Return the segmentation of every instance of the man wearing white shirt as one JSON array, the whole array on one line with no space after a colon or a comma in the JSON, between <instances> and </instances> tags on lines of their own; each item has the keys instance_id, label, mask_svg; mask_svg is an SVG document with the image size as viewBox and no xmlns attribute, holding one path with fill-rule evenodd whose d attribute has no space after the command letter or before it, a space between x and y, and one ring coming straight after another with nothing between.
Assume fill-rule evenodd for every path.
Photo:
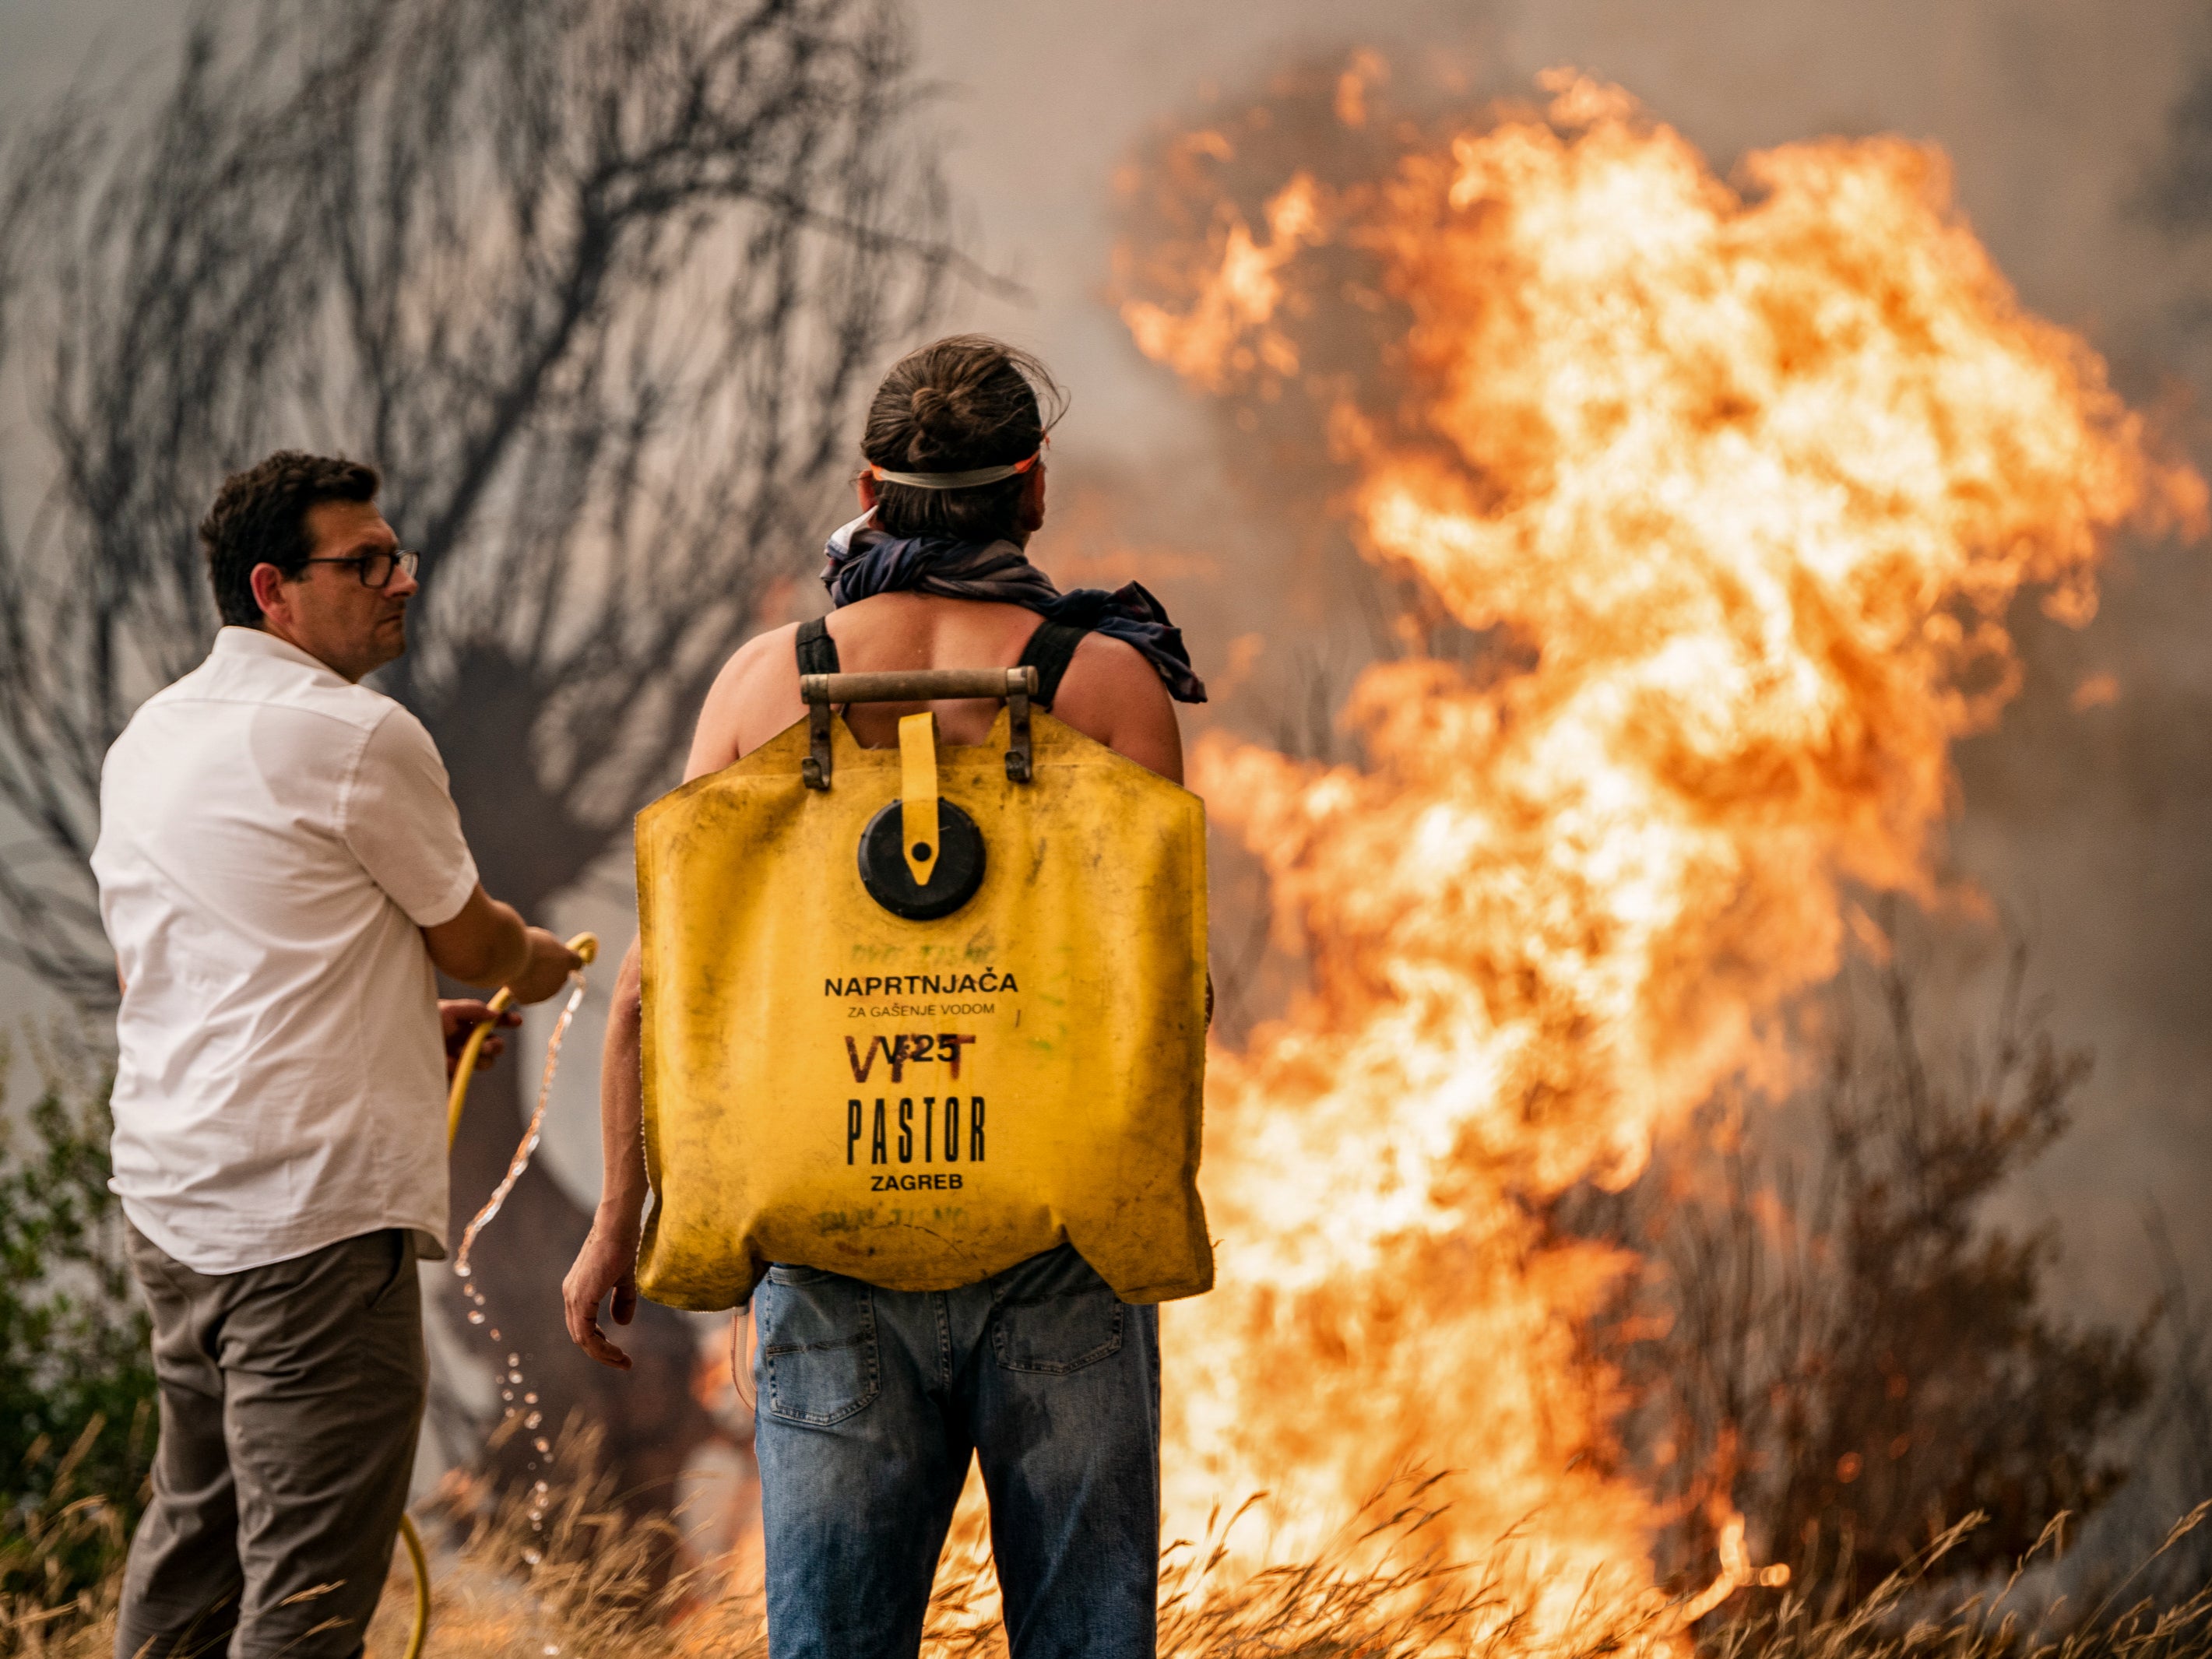
<instances>
[{"instance_id":1,"label":"man wearing white shirt","mask_svg":"<svg viewBox=\"0 0 2212 1659\"><path fill-rule=\"evenodd\" d=\"M483 891L430 735L408 710L358 682L402 653L416 566L376 507L377 473L357 464L283 452L226 481L200 531L223 626L205 663L143 704L106 758L94 869L121 984L112 1161L133 1266L151 1305L161 1413L153 1499L132 1544L118 1634L118 1659L229 1651L243 1659L357 1656L386 1573L404 1500L428 1382L415 1261L444 1255L447 1204L443 1076L452 1041L483 1005L438 1003L433 967L469 985L511 985L524 1003L553 995L578 959Z\"/></svg>"}]
</instances>

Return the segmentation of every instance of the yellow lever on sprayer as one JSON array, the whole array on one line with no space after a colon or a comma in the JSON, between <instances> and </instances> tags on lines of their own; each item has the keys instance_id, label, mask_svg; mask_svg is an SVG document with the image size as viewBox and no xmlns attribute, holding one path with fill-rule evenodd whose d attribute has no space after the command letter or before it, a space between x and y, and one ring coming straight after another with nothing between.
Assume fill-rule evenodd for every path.
<instances>
[{"instance_id":1,"label":"yellow lever on sprayer","mask_svg":"<svg viewBox=\"0 0 2212 1659\"><path fill-rule=\"evenodd\" d=\"M483 1044L497 1023L496 1017L513 1005L512 989L502 986L486 1005L494 1017L479 1023L471 1032L457 1062L448 1100L448 1148L457 1134L468 1091ZM421 1536L410 1516L402 1513L399 1537L409 1555L416 1585L415 1619L403 1659L421 1659L427 1637L431 1607L428 1563ZM568 940L568 946L586 966L595 960L599 943L596 935L586 931Z\"/></svg>"}]
</instances>

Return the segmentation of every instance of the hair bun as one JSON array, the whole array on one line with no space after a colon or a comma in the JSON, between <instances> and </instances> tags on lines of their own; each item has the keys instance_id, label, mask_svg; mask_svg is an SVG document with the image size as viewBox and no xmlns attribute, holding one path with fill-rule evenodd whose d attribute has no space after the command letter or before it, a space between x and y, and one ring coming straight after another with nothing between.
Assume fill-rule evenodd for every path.
<instances>
[{"instance_id":1,"label":"hair bun","mask_svg":"<svg viewBox=\"0 0 2212 1659\"><path fill-rule=\"evenodd\" d=\"M923 386L915 388L911 396L910 407L915 421L926 429L939 429L952 422L955 414L952 398L945 389L932 386Z\"/></svg>"},{"instance_id":2,"label":"hair bun","mask_svg":"<svg viewBox=\"0 0 2212 1659\"><path fill-rule=\"evenodd\" d=\"M940 386L925 385L915 387L908 398L915 431L908 446L909 454L917 464L935 461L960 452L972 443L964 402L955 392Z\"/></svg>"}]
</instances>

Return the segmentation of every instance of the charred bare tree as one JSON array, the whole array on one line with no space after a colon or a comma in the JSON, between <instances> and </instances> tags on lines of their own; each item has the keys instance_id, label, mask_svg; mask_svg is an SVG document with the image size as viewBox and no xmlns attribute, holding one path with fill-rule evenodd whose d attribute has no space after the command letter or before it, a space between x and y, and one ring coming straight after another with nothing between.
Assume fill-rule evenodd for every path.
<instances>
[{"instance_id":1,"label":"charred bare tree","mask_svg":"<svg viewBox=\"0 0 2212 1659\"><path fill-rule=\"evenodd\" d=\"M1990 1225L1988 1201L2063 1133L2089 1061L2054 1044L2020 996L2025 962L2016 954L1994 1028L1952 1067L1931 1066L1909 972L1893 964L1880 973L1871 1036L1847 1019L1812 1102L1816 1152L1804 1176L1796 1158L1760 1152L1756 1136L1720 1125L1710 1153L1681 1147L1623 1200L1589 1196L1571 1226L1629 1243L1648 1262L1599 1339L1641 1401L1626 1425L1630 1455L1679 1515L1678 1564L1701 1571L1711 1558L1716 1527L1733 1506L1747 1517L1761 1559L1790 1565L1797 1592L1824 1589L1852 1605L1929 1547L1944 1528L1978 1511L1990 1518L1942 1558L1945 1574L2009 1565L2062 1510L2078 1518L2114 1493L2127 1473L2110 1455L2110 1435L2147 1399L2148 1332L2069 1327L2041 1299L2054 1240Z\"/></svg>"},{"instance_id":2,"label":"charred bare tree","mask_svg":"<svg viewBox=\"0 0 2212 1659\"><path fill-rule=\"evenodd\" d=\"M2164 142L2139 179L2130 205L2134 214L2160 231L2177 249L2198 244L2212 227L2212 27L2197 19L2196 60L2166 118ZM2200 383L2212 370L2204 353L2212 337L2212 289L2201 280L2184 283L2166 310L2157 339L2156 354L2166 373L2184 363ZM2202 414L2197 418L2197 447L2203 447Z\"/></svg>"},{"instance_id":3,"label":"charred bare tree","mask_svg":"<svg viewBox=\"0 0 2212 1659\"><path fill-rule=\"evenodd\" d=\"M2152 216L2176 234L2186 234L2212 228L2212 35L2207 35L2202 57L2188 85L2168 114L2166 145L2145 182L2142 204Z\"/></svg>"},{"instance_id":4,"label":"charred bare tree","mask_svg":"<svg viewBox=\"0 0 2212 1659\"><path fill-rule=\"evenodd\" d=\"M0 155L0 386L15 403L0 457L0 788L15 842L0 864L0 935L11 955L84 1010L109 1006L115 988L86 872L101 756L140 698L198 662L216 628L192 528L222 475L283 444L349 453L383 467L386 514L423 561L410 654L378 682L424 719L443 750L487 887L532 915L623 844L631 812L676 775L705 686L819 537L869 378L965 276L896 9L879 0L269 0L200 12L167 84L81 89ZM588 1220L544 1174L532 1172L483 1246L479 1278L556 1426L571 1407L599 1420L626 1488L661 1493L704 1427L688 1391L693 1345L678 1317L649 1309L632 1339L641 1370L624 1378L583 1362L562 1334L556 1284ZM502 1171L517 1133L514 1066L481 1084L454 1158L455 1228Z\"/></svg>"}]
</instances>

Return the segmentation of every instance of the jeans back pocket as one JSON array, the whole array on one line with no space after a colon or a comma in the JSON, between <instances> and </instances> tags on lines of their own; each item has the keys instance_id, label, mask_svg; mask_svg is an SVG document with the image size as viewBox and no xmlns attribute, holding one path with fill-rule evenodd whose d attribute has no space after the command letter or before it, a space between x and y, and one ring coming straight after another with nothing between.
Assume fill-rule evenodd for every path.
<instances>
[{"instance_id":1,"label":"jeans back pocket","mask_svg":"<svg viewBox=\"0 0 2212 1659\"><path fill-rule=\"evenodd\" d=\"M992 1339L996 1363L1007 1370L1048 1375L1066 1375L1113 1356L1121 1346L1126 1309L1109 1287L1070 1246L1062 1246L1008 1269L995 1289Z\"/></svg>"},{"instance_id":2,"label":"jeans back pocket","mask_svg":"<svg viewBox=\"0 0 2212 1659\"><path fill-rule=\"evenodd\" d=\"M836 1424L860 1412L876 1398L880 1388L872 1295L868 1285L841 1275L777 1266L755 1292L763 1376L758 1387L761 1403L781 1420L817 1426Z\"/></svg>"}]
</instances>

